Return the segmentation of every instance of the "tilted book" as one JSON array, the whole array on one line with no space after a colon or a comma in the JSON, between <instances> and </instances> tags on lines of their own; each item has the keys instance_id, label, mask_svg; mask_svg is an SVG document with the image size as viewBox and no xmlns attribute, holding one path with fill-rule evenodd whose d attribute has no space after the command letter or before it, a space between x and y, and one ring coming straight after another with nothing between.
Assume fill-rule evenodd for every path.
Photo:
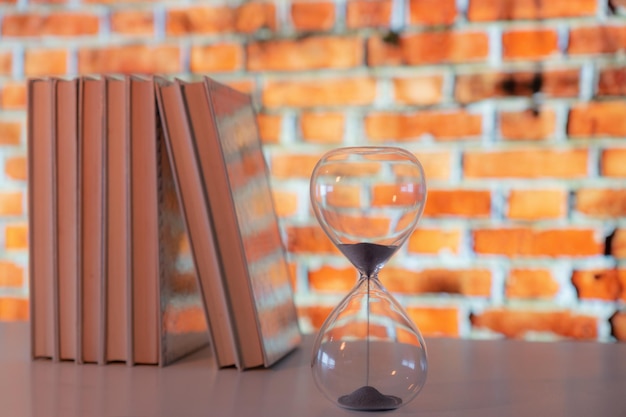
<instances>
[{"instance_id":1,"label":"tilted book","mask_svg":"<svg viewBox=\"0 0 626 417\"><path fill-rule=\"evenodd\" d=\"M160 116L174 178L177 185L178 196L190 242L199 286L204 299L205 315L211 337L211 345L218 367L240 366L239 352L234 339L234 327L230 318L231 313L222 277L222 271L215 242L213 226L208 208L208 198L201 173L182 95L179 85L159 78L157 96L160 112Z\"/></svg>"},{"instance_id":2,"label":"tilted book","mask_svg":"<svg viewBox=\"0 0 626 417\"><path fill-rule=\"evenodd\" d=\"M194 160L203 185L202 193L208 197L204 207L212 221L216 246L223 274L222 278L232 322L240 369L264 366L269 367L299 345L301 338L288 268L272 198L268 173L256 124L256 119L249 96L235 91L206 77L200 82L158 85L163 99L162 114L167 119L171 111L178 113L184 128L170 130L166 138L172 147L179 141L188 141L188 149L195 149Z\"/></svg>"}]
</instances>

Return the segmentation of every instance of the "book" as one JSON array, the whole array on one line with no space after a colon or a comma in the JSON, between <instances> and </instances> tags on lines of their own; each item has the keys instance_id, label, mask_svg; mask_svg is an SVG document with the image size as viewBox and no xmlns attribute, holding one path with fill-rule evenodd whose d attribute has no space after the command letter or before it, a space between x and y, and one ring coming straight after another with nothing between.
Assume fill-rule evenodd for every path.
<instances>
[{"instance_id":1,"label":"book","mask_svg":"<svg viewBox=\"0 0 626 417\"><path fill-rule=\"evenodd\" d=\"M191 253L185 250L189 245L180 206L176 194L176 188L165 148L163 134L157 114L154 77L130 76L131 196L132 294L131 300L132 352L131 363L166 365L208 344L207 326L203 319L202 299L195 278L195 271Z\"/></svg>"},{"instance_id":2,"label":"book","mask_svg":"<svg viewBox=\"0 0 626 417\"><path fill-rule=\"evenodd\" d=\"M56 197L55 192L56 160L54 82L49 79L31 79L28 83L28 163L29 239L30 243L29 262L30 313L31 323L31 354L33 358L49 358L55 360L59 360L58 317L57 295L58 281L55 247L56 223Z\"/></svg>"},{"instance_id":3,"label":"book","mask_svg":"<svg viewBox=\"0 0 626 417\"><path fill-rule=\"evenodd\" d=\"M105 262L104 258L105 246L105 202L104 198L105 184L105 146L104 131L105 121L105 84L102 78L85 77L80 79L79 96L79 222L79 226L78 308L78 319L79 349L77 361L81 363L104 363L104 307L103 298L105 281L104 276Z\"/></svg>"},{"instance_id":4,"label":"book","mask_svg":"<svg viewBox=\"0 0 626 417\"><path fill-rule=\"evenodd\" d=\"M181 83L200 170L204 182L226 289L235 329L236 344L240 352L240 369L246 369L262 366L269 367L302 343L286 259L270 188L269 177L250 97L206 77L202 83Z\"/></svg>"},{"instance_id":5,"label":"book","mask_svg":"<svg viewBox=\"0 0 626 417\"><path fill-rule=\"evenodd\" d=\"M55 243L57 262L58 292L58 311L59 355L61 360L75 360L77 348L77 300L78 260L78 113L78 81L74 79L54 79L56 113L55 124L56 146L56 177L56 228Z\"/></svg>"},{"instance_id":6,"label":"book","mask_svg":"<svg viewBox=\"0 0 626 417\"><path fill-rule=\"evenodd\" d=\"M131 317L129 310L131 281L130 208L130 128L129 107L130 95L128 78L108 76L104 78L105 84L106 119L105 132L105 169L106 173L105 186L106 215L105 222L105 290L104 294L105 312L105 362L125 362L129 360L131 345L131 335L129 321Z\"/></svg>"},{"instance_id":7,"label":"book","mask_svg":"<svg viewBox=\"0 0 626 417\"><path fill-rule=\"evenodd\" d=\"M181 206L186 228L190 241L199 288L204 300L204 313L209 331L212 348L218 367L240 366L238 351L234 341L233 328L230 319L230 308L226 299L222 278L222 273L214 240L214 233L209 211L206 191L197 161L197 153L192 139L180 85L163 79L158 79L157 100L168 155L176 186L178 200Z\"/></svg>"}]
</instances>

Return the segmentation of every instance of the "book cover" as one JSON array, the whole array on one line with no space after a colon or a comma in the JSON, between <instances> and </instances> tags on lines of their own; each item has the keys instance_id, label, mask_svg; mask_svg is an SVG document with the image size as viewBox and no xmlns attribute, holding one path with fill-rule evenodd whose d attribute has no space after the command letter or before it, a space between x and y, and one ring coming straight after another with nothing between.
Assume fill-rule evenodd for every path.
<instances>
[{"instance_id":1,"label":"book cover","mask_svg":"<svg viewBox=\"0 0 626 417\"><path fill-rule=\"evenodd\" d=\"M249 97L205 76L203 89L191 84L183 86L200 165L208 197L220 257L236 330L237 346L241 349L242 369L260 366L269 367L299 345L301 337L286 258L272 198L268 172L257 127L254 111Z\"/></svg>"}]
</instances>

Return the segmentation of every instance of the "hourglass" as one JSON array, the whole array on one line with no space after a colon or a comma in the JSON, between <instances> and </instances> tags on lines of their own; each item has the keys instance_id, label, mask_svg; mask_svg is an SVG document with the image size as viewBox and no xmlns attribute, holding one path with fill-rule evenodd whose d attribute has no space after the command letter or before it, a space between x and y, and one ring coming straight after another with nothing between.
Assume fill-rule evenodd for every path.
<instances>
[{"instance_id":1,"label":"hourglass","mask_svg":"<svg viewBox=\"0 0 626 417\"><path fill-rule=\"evenodd\" d=\"M426 347L420 332L401 306L379 281L378 273L411 234L422 213L426 197L426 186L422 166L413 154L398 147L349 147L330 151L319 160L312 173L310 191L312 206L317 219L325 232L341 252L358 270L358 279L354 288L334 309L323 324L315 340L311 365L314 379L318 388L329 400L341 407L357 410L391 410L405 405L417 395L426 381L427 371Z\"/></svg>"}]
</instances>

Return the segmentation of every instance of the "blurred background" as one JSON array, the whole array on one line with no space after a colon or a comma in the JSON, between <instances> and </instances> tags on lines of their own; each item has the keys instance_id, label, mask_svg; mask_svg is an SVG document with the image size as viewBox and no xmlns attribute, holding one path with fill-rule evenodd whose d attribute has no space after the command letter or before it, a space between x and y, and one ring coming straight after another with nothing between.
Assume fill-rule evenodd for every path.
<instances>
[{"instance_id":1,"label":"blurred background","mask_svg":"<svg viewBox=\"0 0 626 417\"><path fill-rule=\"evenodd\" d=\"M580 339L602 341L626 340L626 0L279 0L220 1L0 0L0 320L28 320L28 279L26 117L25 80L30 77L112 73L157 73L189 80L206 74L253 96L294 283L302 331L313 332L356 282L355 271L324 236L310 210L308 183L313 166L325 151L342 146L373 144L398 145L415 153L425 167L429 191L424 215L411 239L381 272L382 283L397 297L426 336L473 338L511 337L532 340Z\"/></svg>"}]
</instances>

